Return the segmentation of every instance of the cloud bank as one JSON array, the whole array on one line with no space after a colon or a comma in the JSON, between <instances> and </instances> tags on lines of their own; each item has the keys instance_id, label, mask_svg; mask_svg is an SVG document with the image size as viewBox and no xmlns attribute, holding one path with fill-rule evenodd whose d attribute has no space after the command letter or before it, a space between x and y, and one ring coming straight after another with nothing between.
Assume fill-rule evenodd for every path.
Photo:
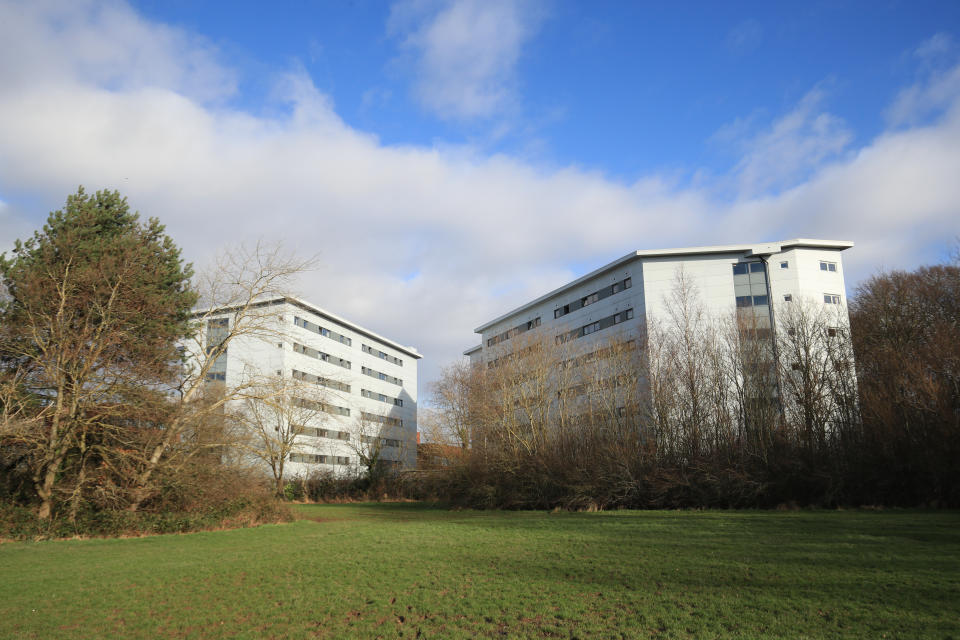
<instances>
[{"instance_id":1,"label":"cloud bank","mask_svg":"<svg viewBox=\"0 0 960 640\"><path fill-rule=\"evenodd\" d=\"M845 257L850 283L881 267L910 266L937 258L930 247L945 247L960 229L960 89L952 79L960 68L955 65L924 76L896 102L890 129L854 149L847 125L826 111L817 88L792 110L758 131L736 138L741 160L729 174L692 183L664 175L644 175L626 183L580 167L548 168L508 155L486 155L468 146L390 146L342 122L331 102L302 71L278 73L269 117L230 106L238 75L202 37L145 20L122 3L11 3L0 5L0 194L0 246L34 228L78 186L119 189L142 214L160 217L189 259L202 266L216 250L241 242L281 240L297 254L319 254L321 267L299 281L303 297L424 352L423 383L474 341L473 327L633 249L809 237L855 240L857 246ZM461 116L482 115L504 100L499 78L513 65L526 32L506 30L505 45L467 79L474 88L450 90L458 98L437 99L436 106ZM425 58L442 55L447 39L432 30L455 33L482 5L467 2L417 14L407 28ZM423 62L422 83L450 86ZM505 16L513 5L494 3Z\"/></svg>"}]
</instances>

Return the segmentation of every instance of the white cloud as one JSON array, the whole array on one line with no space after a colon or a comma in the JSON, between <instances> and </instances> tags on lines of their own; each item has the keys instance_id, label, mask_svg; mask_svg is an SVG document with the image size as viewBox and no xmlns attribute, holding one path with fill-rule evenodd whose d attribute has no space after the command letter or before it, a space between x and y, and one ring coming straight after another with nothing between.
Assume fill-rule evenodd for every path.
<instances>
[{"instance_id":1,"label":"white cloud","mask_svg":"<svg viewBox=\"0 0 960 640\"><path fill-rule=\"evenodd\" d=\"M935 71L926 79L901 91L892 105L887 111L887 120L891 125L914 124L921 121L932 113L943 109L956 101L960 95L960 64L947 69Z\"/></svg>"},{"instance_id":2,"label":"white cloud","mask_svg":"<svg viewBox=\"0 0 960 640\"><path fill-rule=\"evenodd\" d=\"M4 54L0 61L0 85L7 91L44 84L59 85L81 80L116 89L132 89L153 86L162 86L202 101L222 99L233 94L236 87L235 73L218 62L216 49L203 38L184 31L145 21L128 6L116 0L7 0L0 4L0 33Z\"/></svg>"},{"instance_id":3,"label":"white cloud","mask_svg":"<svg viewBox=\"0 0 960 640\"><path fill-rule=\"evenodd\" d=\"M713 138L739 150L740 159L734 170L740 197L749 197L789 187L809 177L809 173L844 151L853 136L841 119L821 109L825 94L824 89L816 88L806 94L792 110L759 132L749 130L756 123L751 120L740 120L721 129Z\"/></svg>"},{"instance_id":4,"label":"white cloud","mask_svg":"<svg viewBox=\"0 0 960 640\"><path fill-rule=\"evenodd\" d=\"M47 5L17 4L0 6L0 36L9 36L12 14L18 30L33 35L33 54L48 58L23 62L38 73L17 75L17 90L0 92L0 189L9 206L0 210L0 245L33 229L78 186L120 189L143 214L159 216L188 258L202 265L219 248L244 241L281 239L301 255L320 254L321 267L298 283L303 297L426 353L422 383L476 340L472 328L575 277L569 264L599 266L634 249L802 237L850 238L859 244L845 259L850 283L879 265L907 267L927 259L930 245L956 236L960 191L960 118L956 107L925 126L889 131L858 149L850 149L842 124L825 116L811 97L764 132L751 134L736 172L691 186L652 174L627 185L579 168L546 169L507 155L485 156L468 147L387 146L342 122L330 101L301 70L277 76L274 116L253 115L215 101L196 89L197 59L208 60L201 75L228 88L234 73L219 66L204 40L144 21L121 5L109 5L118 18L93 18L69 5L59 14ZM125 45L107 56L75 52L84 65L58 59L67 54L60 41L82 41L95 23L102 37ZM15 59L19 40L0 37L0 61ZM162 64L122 63L138 51L153 51ZM730 185L750 184L738 197L729 198ZM32 216L15 207L30 200ZM16 75L7 62L2 75Z\"/></svg>"},{"instance_id":5,"label":"white cloud","mask_svg":"<svg viewBox=\"0 0 960 640\"><path fill-rule=\"evenodd\" d=\"M443 118L467 120L499 115L514 106L516 77L514 71L525 43L535 32L542 17L542 10L536 3L522 0L453 0L441 3L428 3L421 0L403 0L393 7L390 23L391 32L402 37L404 47L414 58L416 94L425 106Z\"/></svg>"}]
</instances>

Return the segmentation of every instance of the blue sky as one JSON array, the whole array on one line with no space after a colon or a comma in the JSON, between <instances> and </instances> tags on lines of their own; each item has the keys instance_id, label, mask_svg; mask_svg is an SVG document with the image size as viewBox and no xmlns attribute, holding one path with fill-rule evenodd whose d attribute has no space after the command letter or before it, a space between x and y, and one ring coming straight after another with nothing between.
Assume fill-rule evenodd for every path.
<instances>
[{"instance_id":1,"label":"blue sky","mask_svg":"<svg viewBox=\"0 0 960 640\"><path fill-rule=\"evenodd\" d=\"M296 282L299 295L424 352L424 384L475 340L472 328L631 250L811 237L854 240L843 261L850 286L883 268L908 268L942 259L956 246L960 221L960 2L655 3L492 0L397 0L393 2L249 2L0 0L0 251L30 232L78 186L120 189L143 214L158 216L198 269L237 243L278 242L294 255L318 255L319 267Z\"/></svg>"},{"instance_id":2,"label":"blue sky","mask_svg":"<svg viewBox=\"0 0 960 640\"><path fill-rule=\"evenodd\" d=\"M888 104L926 63L909 53L938 33L957 43L960 2L651 3L617 2L530 2L520 11L529 25L514 64L498 79L511 95L494 110L471 118L437 111L416 100L416 76L405 41L409 36L393 5L382 2L278 2L265 9L261 2L239 2L230 4L146 0L133 3L145 16L202 34L231 58L241 74L235 104L258 113L269 103L270 75L281 69L302 69L333 102L337 113L351 126L377 135L384 144L472 143L489 152L518 154L544 164L583 166L626 181L664 168L688 176L697 170L729 171L738 156L714 138L719 129L738 121L757 128L796 104L815 87L823 88L828 109L850 125L854 144L869 140L885 127L881 105ZM432 3L421 3L428 14Z\"/></svg>"}]
</instances>

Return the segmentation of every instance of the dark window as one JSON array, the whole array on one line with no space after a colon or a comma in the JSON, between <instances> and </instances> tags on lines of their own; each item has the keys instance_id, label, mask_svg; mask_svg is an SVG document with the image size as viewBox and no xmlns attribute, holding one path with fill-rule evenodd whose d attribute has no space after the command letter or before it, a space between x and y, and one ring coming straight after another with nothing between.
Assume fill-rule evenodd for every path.
<instances>
[{"instance_id":1,"label":"dark window","mask_svg":"<svg viewBox=\"0 0 960 640\"><path fill-rule=\"evenodd\" d=\"M751 296L736 296L736 306L741 308L748 307L752 306L752 301Z\"/></svg>"},{"instance_id":2,"label":"dark window","mask_svg":"<svg viewBox=\"0 0 960 640\"><path fill-rule=\"evenodd\" d=\"M760 306L768 304L768 296L764 295L753 296L753 302L754 306Z\"/></svg>"},{"instance_id":3,"label":"dark window","mask_svg":"<svg viewBox=\"0 0 960 640\"><path fill-rule=\"evenodd\" d=\"M748 273L748 268L747 263L738 263L733 265L733 271L734 275L742 275Z\"/></svg>"},{"instance_id":4,"label":"dark window","mask_svg":"<svg viewBox=\"0 0 960 640\"><path fill-rule=\"evenodd\" d=\"M765 271L765 265L761 262L751 262L750 265L750 273L759 273Z\"/></svg>"}]
</instances>

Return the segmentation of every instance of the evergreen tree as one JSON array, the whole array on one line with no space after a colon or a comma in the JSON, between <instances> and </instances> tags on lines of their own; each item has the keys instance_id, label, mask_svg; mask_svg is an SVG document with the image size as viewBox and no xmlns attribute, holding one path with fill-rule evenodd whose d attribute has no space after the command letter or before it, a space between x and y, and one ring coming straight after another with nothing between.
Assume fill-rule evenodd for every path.
<instances>
[{"instance_id":1,"label":"evergreen tree","mask_svg":"<svg viewBox=\"0 0 960 640\"><path fill-rule=\"evenodd\" d=\"M162 428L164 408L163 389L176 380L181 364L177 346L191 332L190 311L198 298L190 286L192 268L181 259L180 251L154 217L143 223L117 191L99 191L91 196L82 189L67 198L66 207L50 214L44 227L25 242L17 241L11 255L0 256L0 284L5 291L0 301L0 372L6 393L0 398L4 419L0 426L5 441L21 450L39 503L39 517L49 518L59 500L71 494L77 500L88 472L107 466L106 446L123 447L123 430L129 434L137 428Z\"/></svg>"}]
</instances>

